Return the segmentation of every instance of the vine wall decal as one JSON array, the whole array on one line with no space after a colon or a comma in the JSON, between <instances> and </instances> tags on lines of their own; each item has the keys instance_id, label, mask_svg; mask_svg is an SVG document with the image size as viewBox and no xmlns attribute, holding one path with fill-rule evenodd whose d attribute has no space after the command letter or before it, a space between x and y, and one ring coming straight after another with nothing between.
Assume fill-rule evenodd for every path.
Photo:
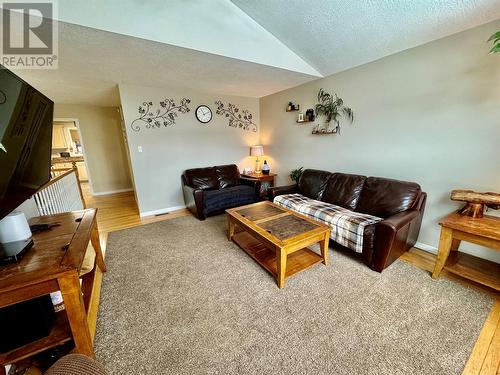
<instances>
[{"instance_id":1,"label":"vine wall decal","mask_svg":"<svg viewBox=\"0 0 500 375\"><path fill-rule=\"evenodd\" d=\"M184 114L190 111L189 104L191 100L187 98L182 98L179 105L176 105L174 99L166 99L159 102L160 107L153 112L153 102L144 102L138 109L139 117L132 122L131 125L132 130L137 131L141 131L141 125L145 124L146 128L160 128L162 125L166 127L174 125L179 112L180 113Z\"/></svg>"},{"instance_id":2,"label":"vine wall decal","mask_svg":"<svg viewBox=\"0 0 500 375\"><path fill-rule=\"evenodd\" d=\"M257 126L252 120L252 114L247 110L240 110L236 105L229 103L228 104L227 108L225 108L223 102L219 100L214 103L217 107L216 114L223 116L229 119L228 126L233 127L241 128L244 130L256 132L257 130Z\"/></svg>"}]
</instances>

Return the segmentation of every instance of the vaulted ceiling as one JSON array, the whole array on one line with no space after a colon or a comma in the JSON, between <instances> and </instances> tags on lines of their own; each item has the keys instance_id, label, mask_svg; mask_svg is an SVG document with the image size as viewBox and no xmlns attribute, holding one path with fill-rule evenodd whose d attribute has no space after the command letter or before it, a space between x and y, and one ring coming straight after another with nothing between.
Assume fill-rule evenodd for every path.
<instances>
[{"instance_id":1,"label":"vaulted ceiling","mask_svg":"<svg viewBox=\"0 0 500 375\"><path fill-rule=\"evenodd\" d=\"M260 97L413 47L500 18L500 0L421 0L415 1L399 0L188 0L74 0L59 2L59 70L22 70L16 72L57 102L105 105L118 105L117 85L121 83L158 87L175 86L222 94Z\"/></svg>"},{"instance_id":2,"label":"vaulted ceiling","mask_svg":"<svg viewBox=\"0 0 500 375\"><path fill-rule=\"evenodd\" d=\"M323 75L328 75L402 51L500 18L500 0L315 0L311 1L291 0L230 0Z\"/></svg>"}]
</instances>

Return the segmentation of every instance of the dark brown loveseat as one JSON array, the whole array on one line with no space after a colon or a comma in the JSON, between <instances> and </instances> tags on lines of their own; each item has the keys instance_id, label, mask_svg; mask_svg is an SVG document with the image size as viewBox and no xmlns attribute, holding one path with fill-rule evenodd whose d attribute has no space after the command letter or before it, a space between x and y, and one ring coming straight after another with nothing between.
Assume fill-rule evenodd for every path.
<instances>
[{"instance_id":1,"label":"dark brown loveseat","mask_svg":"<svg viewBox=\"0 0 500 375\"><path fill-rule=\"evenodd\" d=\"M244 178L241 177L237 166L235 164L210 167L190 169L186 170L181 177L184 199L186 206L198 219L203 220L208 216L223 213L225 209L253 203L258 201L260 197L260 181Z\"/></svg>"},{"instance_id":2,"label":"dark brown loveseat","mask_svg":"<svg viewBox=\"0 0 500 375\"><path fill-rule=\"evenodd\" d=\"M365 263L374 270L380 272L416 243L420 228L426 200L426 195L416 183L377 177L372 177L307 169L299 179L298 184L272 188L268 190L269 199L279 204L290 202L287 207L329 223L332 227L332 238L335 234L335 221L344 214L348 216L351 211L353 215L374 217L378 222L363 227L361 236L362 248L361 252ZM330 210L343 210L334 220L330 214Z\"/></svg>"}]
</instances>

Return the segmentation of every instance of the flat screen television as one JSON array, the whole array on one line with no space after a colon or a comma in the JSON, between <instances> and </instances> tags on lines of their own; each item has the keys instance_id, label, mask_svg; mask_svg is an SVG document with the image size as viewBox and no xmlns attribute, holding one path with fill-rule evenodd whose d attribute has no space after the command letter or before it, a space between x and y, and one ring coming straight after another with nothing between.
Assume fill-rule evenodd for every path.
<instances>
[{"instance_id":1,"label":"flat screen television","mask_svg":"<svg viewBox=\"0 0 500 375\"><path fill-rule=\"evenodd\" d=\"M33 87L4 67L0 65L0 220L29 198L42 186L50 180L53 116L53 102Z\"/></svg>"}]
</instances>

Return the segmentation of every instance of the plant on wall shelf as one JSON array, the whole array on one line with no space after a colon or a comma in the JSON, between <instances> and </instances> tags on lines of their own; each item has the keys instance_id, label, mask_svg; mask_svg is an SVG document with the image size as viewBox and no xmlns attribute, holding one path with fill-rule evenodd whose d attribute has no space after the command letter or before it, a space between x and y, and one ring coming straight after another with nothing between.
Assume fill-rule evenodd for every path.
<instances>
[{"instance_id":1,"label":"plant on wall shelf","mask_svg":"<svg viewBox=\"0 0 500 375\"><path fill-rule=\"evenodd\" d=\"M500 53L500 31L498 31L489 38L488 41L493 43L493 47L491 48L490 53Z\"/></svg>"},{"instance_id":2,"label":"plant on wall shelf","mask_svg":"<svg viewBox=\"0 0 500 375\"><path fill-rule=\"evenodd\" d=\"M343 116L352 123L353 121L353 112L350 107L345 106L342 99L337 96L337 94L332 95L322 89L320 89L318 93L318 104L316 104L315 109L317 116L325 116L326 129L324 129L328 132L331 121L334 121L336 125L332 132L335 133L340 133L340 120Z\"/></svg>"},{"instance_id":3,"label":"plant on wall shelf","mask_svg":"<svg viewBox=\"0 0 500 375\"><path fill-rule=\"evenodd\" d=\"M289 175L292 181L295 181L293 182L298 183L299 179L303 172L303 167L302 167L295 169L291 171L290 175Z\"/></svg>"}]
</instances>

